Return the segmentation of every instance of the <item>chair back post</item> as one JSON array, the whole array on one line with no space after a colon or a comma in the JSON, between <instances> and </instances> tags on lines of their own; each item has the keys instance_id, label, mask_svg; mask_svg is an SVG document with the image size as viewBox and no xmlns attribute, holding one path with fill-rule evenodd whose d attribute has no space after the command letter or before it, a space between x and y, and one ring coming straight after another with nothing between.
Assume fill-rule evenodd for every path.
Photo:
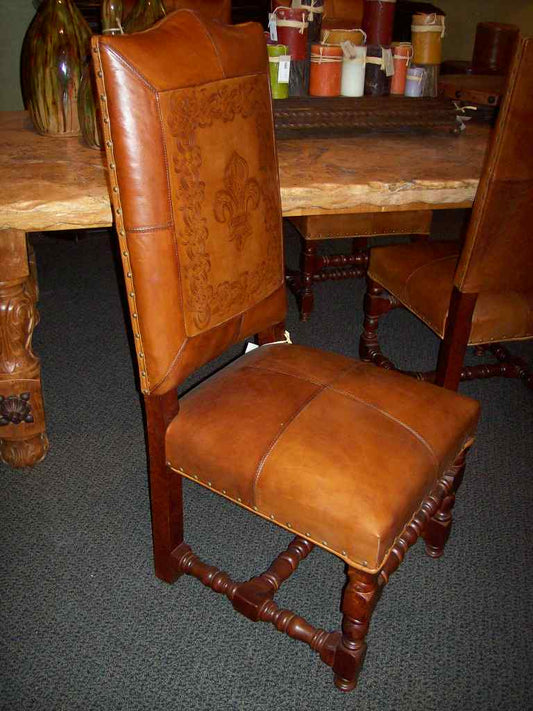
<instances>
[{"instance_id":1,"label":"chair back post","mask_svg":"<svg viewBox=\"0 0 533 711\"><path fill-rule=\"evenodd\" d=\"M519 40L509 76L507 88L483 171L465 241L454 278L454 284L461 292L476 293L487 291L529 291L533 289L533 199L533 71L533 37Z\"/></svg>"},{"instance_id":2,"label":"chair back post","mask_svg":"<svg viewBox=\"0 0 533 711\"><path fill-rule=\"evenodd\" d=\"M444 337L440 344L435 381L436 385L452 390L457 391L461 378L461 372L469 338L473 314L478 294L465 293L454 287L450 302Z\"/></svg>"}]
</instances>

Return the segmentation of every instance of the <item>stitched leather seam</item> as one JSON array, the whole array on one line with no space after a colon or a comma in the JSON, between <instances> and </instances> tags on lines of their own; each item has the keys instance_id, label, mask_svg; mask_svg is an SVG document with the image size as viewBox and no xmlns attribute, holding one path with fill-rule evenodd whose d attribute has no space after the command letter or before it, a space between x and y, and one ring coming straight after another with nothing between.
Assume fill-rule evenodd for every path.
<instances>
[{"instance_id":1,"label":"stitched leather seam","mask_svg":"<svg viewBox=\"0 0 533 711\"><path fill-rule=\"evenodd\" d=\"M235 319L238 319L246 314L253 308L255 308L273 296L281 287L285 287L283 279L279 284L274 287L271 292L265 295L261 301L255 302L248 307L238 312L215 324L193 336L187 335L190 338L194 338L210 331L228 324Z\"/></svg>"},{"instance_id":2,"label":"stitched leather seam","mask_svg":"<svg viewBox=\"0 0 533 711\"><path fill-rule=\"evenodd\" d=\"M215 53L219 66L221 73L222 71L223 78L227 78L227 77L220 54L217 46L211 34L205 25L200 22L196 22L200 27L209 40ZM194 15L190 10L188 11Z\"/></svg>"},{"instance_id":3,"label":"stitched leather seam","mask_svg":"<svg viewBox=\"0 0 533 711\"><path fill-rule=\"evenodd\" d=\"M351 364L340 371L333 379L330 383L326 383L318 387L316 391L309 396L291 416L286 423L282 425L266 450L260 461L252 481L252 503L256 504L256 493L257 485L265 464L269 456L279 441L283 434L295 420L307 407L315 398L327 389L331 388L335 382L351 370L354 370L354 364Z\"/></svg>"},{"instance_id":4,"label":"stitched leather seam","mask_svg":"<svg viewBox=\"0 0 533 711\"><path fill-rule=\"evenodd\" d=\"M145 84L147 88L154 93L157 93L157 89L148 80L137 68L128 62L124 56L114 48L103 42L106 48L109 53L114 55L117 60L126 68L135 75Z\"/></svg>"},{"instance_id":5,"label":"stitched leather seam","mask_svg":"<svg viewBox=\"0 0 533 711\"><path fill-rule=\"evenodd\" d=\"M256 487L263 470L266 461L278 442L281 436L304 409L315 399L317 395L321 393L327 386L323 385L322 387L318 387L316 391L311 394L289 418L280 428L267 448L260 461L252 481L251 498L254 505L256 504Z\"/></svg>"},{"instance_id":6,"label":"stitched leather seam","mask_svg":"<svg viewBox=\"0 0 533 711\"><path fill-rule=\"evenodd\" d=\"M405 292L407 295L409 284L413 277L420 271L428 266L439 262L446 261L454 258L457 262L458 257L458 253L454 255L449 255L439 258L433 259L429 262L424 263L414 270L409 276L405 284Z\"/></svg>"},{"instance_id":7,"label":"stitched leather seam","mask_svg":"<svg viewBox=\"0 0 533 711\"><path fill-rule=\"evenodd\" d=\"M429 452L432 458L438 467L439 460L437 454L427 440L414 429L381 408L357 397L350 393L332 387L331 390L336 393L344 396L380 413L380 414L394 422L407 431L421 443Z\"/></svg>"},{"instance_id":8,"label":"stitched leather seam","mask_svg":"<svg viewBox=\"0 0 533 711\"><path fill-rule=\"evenodd\" d=\"M155 232L173 228L173 222L167 222L169 223L158 225L152 225L144 227L125 227L126 231L132 233L137 233L135 234L144 233Z\"/></svg>"},{"instance_id":9,"label":"stitched leather seam","mask_svg":"<svg viewBox=\"0 0 533 711\"><path fill-rule=\"evenodd\" d=\"M444 334L444 330L441 331L438 326L430 321L410 304L406 300L404 295L400 296L391 289L387 289L376 279L369 273L368 276L378 284L387 292L393 296L399 301L403 307L408 309L414 314L434 332L442 339ZM444 323L444 328L445 326L447 314Z\"/></svg>"},{"instance_id":10,"label":"stitched leather seam","mask_svg":"<svg viewBox=\"0 0 533 711\"><path fill-rule=\"evenodd\" d=\"M275 367L270 368L260 364L246 364L243 368L261 370L272 373L294 378L298 380L322 387L328 386L330 383L325 383L321 380L315 379L298 374L285 371L274 368Z\"/></svg>"},{"instance_id":11,"label":"stitched leather seam","mask_svg":"<svg viewBox=\"0 0 533 711\"><path fill-rule=\"evenodd\" d=\"M152 392L161 386L173 370L176 364L180 359L187 344L191 340L187 335L183 341L178 351L172 360L164 375L161 378L152 388Z\"/></svg>"}]
</instances>

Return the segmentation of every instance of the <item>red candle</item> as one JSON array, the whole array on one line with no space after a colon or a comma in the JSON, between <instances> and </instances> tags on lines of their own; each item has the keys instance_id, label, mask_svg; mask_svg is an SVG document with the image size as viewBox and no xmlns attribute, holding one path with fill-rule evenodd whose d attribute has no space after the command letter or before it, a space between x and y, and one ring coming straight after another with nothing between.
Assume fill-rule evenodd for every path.
<instances>
[{"instance_id":1,"label":"red candle","mask_svg":"<svg viewBox=\"0 0 533 711\"><path fill-rule=\"evenodd\" d=\"M390 45L392 41L393 28L396 0L364 0L363 18L362 29L367 33L367 45Z\"/></svg>"},{"instance_id":2,"label":"red candle","mask_svg":"<svg viewBox=\"0 0 533 711\"><path fill-rule=\"evenodd\" d=\"M278 42L288 46L291 59L298 61L306 59L308 35L308 26L307 17L308 13L304 8L294 9L281 6L275 10Z\"/></svg>"}]
</instances>

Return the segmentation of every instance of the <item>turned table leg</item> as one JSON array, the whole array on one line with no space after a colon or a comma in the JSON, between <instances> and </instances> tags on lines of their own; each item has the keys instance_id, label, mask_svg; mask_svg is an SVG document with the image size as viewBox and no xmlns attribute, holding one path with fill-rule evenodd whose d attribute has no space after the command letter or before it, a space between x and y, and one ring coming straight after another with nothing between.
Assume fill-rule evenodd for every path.
<instances>
[{"instance_id":1,"label":"turned table leg","mask_svg":"<svg viewBox=\"0 0 533 711\"><path fill-rule=\"evenodd\" d=\"M29 258L25 232L17 230L0 230L0 459L9 465L15 467L31 466L42 460L48 450L40 376L40 360L32 351L31 343L34 328L38 319L36 306L37 296L37 284L33 260Z\"/></svg>"}]
</instances>

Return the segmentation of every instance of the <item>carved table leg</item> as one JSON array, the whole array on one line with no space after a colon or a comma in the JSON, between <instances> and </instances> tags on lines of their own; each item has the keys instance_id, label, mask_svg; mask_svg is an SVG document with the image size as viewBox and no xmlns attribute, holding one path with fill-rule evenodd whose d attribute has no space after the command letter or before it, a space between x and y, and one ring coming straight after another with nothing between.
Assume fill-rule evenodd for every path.
<instances>
[{"instance_id":1,"label":"carved table leg","mask_svg":"<svg viewBox=\"0 0 533 711\"><path fill-rule=\"evenodd\" d=\"M32 351L31 342L34 328L38 319L36 306L37 286L34 269L29 260L25 233L17 230L0 231L0 459L9 465L15 467L31 466L44 458L49 447L45 429L44 409L41 390L40 373L40 361Z\"/></svg>"}]
</instances>

